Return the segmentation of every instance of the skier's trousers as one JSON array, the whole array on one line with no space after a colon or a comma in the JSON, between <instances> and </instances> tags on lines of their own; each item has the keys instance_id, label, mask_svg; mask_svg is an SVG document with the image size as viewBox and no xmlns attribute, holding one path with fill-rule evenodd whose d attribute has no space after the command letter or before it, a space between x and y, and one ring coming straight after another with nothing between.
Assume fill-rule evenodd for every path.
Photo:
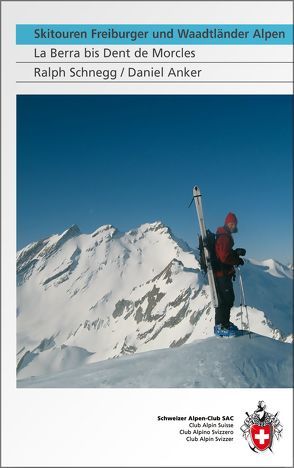
<instances>
[{"instance_id":1,"label":"skier's trousers","mask_svg":"<svg viewBox=\"0 0 294 468\"><path fill-rule=\"evenodd\" d=\"M227 328L229 327L230 315L231 308L232 308L234 303L235 297L234 293L233 286L232 278L228 276L224 276L220 277L215 277L216 290L217 290L219 305L215 310L215 325L221 324L223 326Z\"/></svg>"}]
</instances>

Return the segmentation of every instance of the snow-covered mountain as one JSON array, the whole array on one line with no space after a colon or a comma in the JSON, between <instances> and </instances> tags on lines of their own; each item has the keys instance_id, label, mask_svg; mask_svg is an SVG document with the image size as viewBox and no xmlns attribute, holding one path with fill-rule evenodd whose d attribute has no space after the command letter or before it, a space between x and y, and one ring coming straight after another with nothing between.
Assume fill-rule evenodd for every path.
<instances>
[{"instance_id":1,"label":"snow-covered mountain","mask_svg":"<svg viewBox=\"0 0 294 468\"><path fill-rule=\"evenodd\" d=\"M214 311L211 307L207 285L199 267L195 252L183 241L175 237L169 228L158 221L124 233L110 225L102 226L92 234L82 234L77 226L73 226L60 235L55 235L31 244L17 253L18 306L17 311L17 344L18 378L22 379L33 376L42 376L119 356L166 348L173 348L212 336ZM242 270L247 303L250 330L276 340L288 348L287 342L292 342L292 294L293 270L273 260L262 262L248 260ZM240 308L238 284L236 279L236 306L232 311L232 319L241 328L246 329L248 325L245 310Z\"/></svg>"}]
</instances>

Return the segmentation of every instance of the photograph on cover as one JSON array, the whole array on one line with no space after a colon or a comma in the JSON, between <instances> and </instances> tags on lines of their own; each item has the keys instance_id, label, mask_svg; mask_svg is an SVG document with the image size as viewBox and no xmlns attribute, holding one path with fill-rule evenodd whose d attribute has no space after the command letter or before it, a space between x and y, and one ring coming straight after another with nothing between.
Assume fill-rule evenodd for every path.
<instances>
[{"instance_id":1,"label":"photograph on cover","mask_svg":"<svg viewBox=\"0 0 294 468\"><path fill-rule=\"evenodd\" d=\"M293 275L292 252L292 96L179 95L18 95L17 103L17 386L42 388L71 387L161 388L292 387L292 295Z\"/></svg>"}]
</instances>

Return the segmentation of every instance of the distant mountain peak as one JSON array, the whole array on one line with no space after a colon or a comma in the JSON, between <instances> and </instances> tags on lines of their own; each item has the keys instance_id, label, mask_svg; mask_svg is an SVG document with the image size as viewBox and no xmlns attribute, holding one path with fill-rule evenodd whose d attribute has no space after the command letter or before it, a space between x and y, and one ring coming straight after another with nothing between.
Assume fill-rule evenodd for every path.
<instances>
[{"instance_id":1,"label":"distant mountain peak","mask_svg":"<svg viewBox=\"0 0 294 468\"><path fill-rule=\"evenodd\" d=\"M148 235L148 233L156 233L160 235L167 235L170 239L172 236L175 241L175 239L170 228L160 221L154 221L156 222L144 223L142 224L137 227L126 232L127 235L132 236L139 236L140 239L143 236Z\"/></svg>"},{"instance_id":2,"label":"distant mountain peak","mask_svg":"<svg viewBox=\"0 0 294 468\"><path fill-rule=\"evenodd\" d=\"M250 261L253 265L265 267L267 269L267 273L273 276L278 277L286 277L284 276L291 278L293 277L293 269L289 268L289 266L285 265L282 263L274 259L267 259L262 261L258 261L254 259L249 259Z\"/></svg>"},{"instance_id":3,"label":"distant mountain peak","mask_svg":"<svg viewBox=\"0 0 294 468\"><path fill-rule=\"evenodd\" d=\"M113 234L117 232L118 231L117 228L110 224L106 224L101 226L94 231L91 236L94 237L95 237L100 234L104 233L111 234L109 233Z\"/></svg>"},{"instance_id":4,"label":"distant mountain peak","mask_svg":"<svg viewBox=\"0 0 294 468\"><path fill-rule=\"evenodd\" d=\"M163 223L162 221L158 220L157 221L148 223L145 223L141 224L137 230L142 231L140 232L155 231L153 232L159 231L170 232L170 228Z\"/></svg>"},{"instance_id":5,"label":"distant mountain peak","mask_svg":"<svg viewBox=\"0 0 294 468\"><path fill-rule=\"evenodd\" d=\"M75 233L79 233L81 232L78 225L75 223L71 225L70 224L69 228L66 229L63 234L67 232Z\"/></svg>"},{"instance_id":6,"label":"distant mountain peak","mask_svg":"<svg viewBox=\"0 0 294 468\"><path fill-rule=\"evenodd\" d=\"M65 237L67 238L82 234L79 228L76 224L73 224L60 235L60 239L64 239Z\"/></svg>"},{"instance_id":7,"label":"distant mountain peak","mask_svg":"<svg viewBox=\"0 0 294 468\"><path fill-rule=\"evenodd\" d=\"M165 229L169 229L168 226L167 226L160 220L158 220L152 223L150 223L150 229L152 229L156 231L156 230Z\"/></svg>"}]
</instances>

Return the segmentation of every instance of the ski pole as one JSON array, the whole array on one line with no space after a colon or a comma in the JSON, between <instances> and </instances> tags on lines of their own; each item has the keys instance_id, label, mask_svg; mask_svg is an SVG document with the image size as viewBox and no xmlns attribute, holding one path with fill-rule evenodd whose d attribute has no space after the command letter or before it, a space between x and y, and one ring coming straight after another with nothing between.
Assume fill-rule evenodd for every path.
<instances>
[{"instance_id":1,"label":"ski pole","mask_svg":"<svg viewBox=\"0 0 294 468\"><path fill-rule=\"evenodd\" d=\"M242 335L244 334L243 325L243 308L242 299L241 284L240 285L240 305L241 321L241 327ZM240 275L238 275L239 279L239 284L240 282Z\"/></svg>"},{"instance_id":2,"label":"ski pole","mask_svg":"<svg viewBox=\"0 0 294 468\"><path fill-rule=\"evenodd\" d=\"M243 283L243 279L241 273L240 267L238 267L239 273L240 286L241 294L243 298L243 304L245 308L247 324L249 332L249 337L250 335L250 333L249 320L247 306L245 296L244 288Z\"/></svg>"},{"instance_id":3,"label":"ski pole","mask_svg":"<svg viewBox=\"0 0 294 468\"><path fill-rule=\"evenodd\" d=\"M244 289L242 275L241 276L241 272L239 269L239 273L241 288L243 297L243 301L245 309L246 315L247 324L249 332L249 336L251 336L250 333L249 317L248 314L247 304L246 302Z\"/></svg>"},{"instance_id":4,"label":"ski pole","mask_svg":"<svg viewBox=\"0 0 294 468\"><path fill-rule=\"evenodd\" d=\"M244 307L245 308L247 324L249 332L249 337L251 340L251 334L249 320L248 311L246 302L244 289L242 276L241 274L240 267L238 267L239 276L240 286L241 293L243 297Z\"/></svg>"}]
</instances>

